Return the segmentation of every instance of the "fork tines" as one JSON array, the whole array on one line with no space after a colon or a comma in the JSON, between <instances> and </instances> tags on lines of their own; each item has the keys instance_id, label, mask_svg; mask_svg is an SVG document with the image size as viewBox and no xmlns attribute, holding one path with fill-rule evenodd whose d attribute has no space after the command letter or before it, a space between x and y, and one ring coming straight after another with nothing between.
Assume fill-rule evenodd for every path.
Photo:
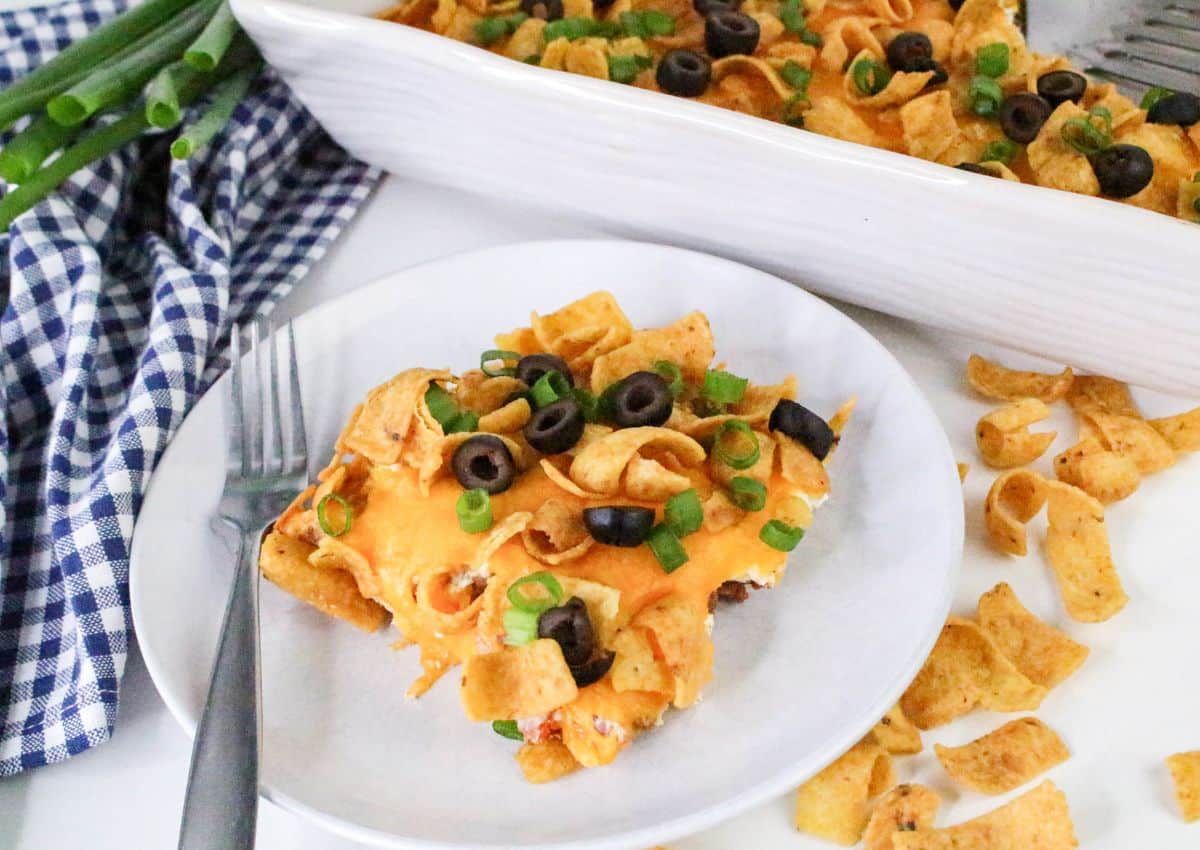
<instances>
[{"instance_id":1,"label":"fork tines","mask_svg":"<svg viewBox=\"0 0 1200 850\"><path fill-rule=\"evenodd\" d=\"M1111 78L1117 83L1140 89L1158 85L1181 91L1192 91L1200 87L1200 0L1149 0L1130 9L1128 17L1131 22L1112 28L1109 39L1073 49L1071 55L1089 71Z\"/></svg>"},{"instance_id":2,"label":"fork tines","mask_svg":"<svg viewBox=\"0 0 1200 850\"><path fill-rule=\"evenodd\" d=\"M281 334L260 319L248 326L234 327L230 344L232 396L227 458L229 475L244 478L305 474L307 463L306 437L300 390L294 329L290 322ZM249 338L249 353L243 356L243 335Z\"/></svg>"}]
</instances>

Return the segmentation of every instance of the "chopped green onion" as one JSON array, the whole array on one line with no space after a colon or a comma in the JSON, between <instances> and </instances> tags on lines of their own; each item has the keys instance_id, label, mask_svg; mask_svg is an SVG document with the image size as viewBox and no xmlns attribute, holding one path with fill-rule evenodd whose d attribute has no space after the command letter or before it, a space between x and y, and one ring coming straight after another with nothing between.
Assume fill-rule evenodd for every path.
<instances>
[{"instance_id":1,"label":"chopped green onion","mask_svg":"<svg viewBox=\"0 0 1200 850\"><path fill-rule=\"evenodd\" d=\"M665 504L663 525L672 531L676 537L681 538L700 530L703 522L703 509L697 491L693 489L688 489L669 498Z\"/></svg>"},{"instance_id":2,"label":"chopped green onion","mask_svg":"<svg viewBox=\"0 0 1200 850\"><path fill-rule=\"evenodd\" d=\"M492 728L495 733L511 740L524 741L524 735L519 729L516 720L497 720L492 722Z\"/></svg>"},{"instance_id":3,"label":"chopped green onion","mask_svg":"<svg viewBox=\"0 0 1200 850\"><path fill-rule=\"evenodd\" d=\"M515 364L521 357L520 353L506 350L487 350L480 355L480 370L488 377L512 376L516 374L515 366L511 367L504 364L511 362ZM489 363L500 362L502 367L496 369L490 368Z\"/></svg>"},{"instance_id":4,"label":"chopped green onion","mask_svg":"<svg viewBox=\"0 0 1200 850\"><path fill-rule=\"evenodd\" d=\"M569 17L547 23L543 30L543 38L547 44L559 38L574 40L585 37L599 37L610 38L619 34L620 27L610 22L593 20L587 17Z\"/></svg>"},{"instance_id":5,"label":"chopped green onion","mask_svg":"<svg viewBox=\"0 0 1200 850\"><path fill-rule=\"evenodd\" d=\"M193 72L181 62L176 62L162 68L147 87L145 97L145 109L147 119L151 125L161 129L171 129L181 121L182 113L178 97L178 79L181 75Z\"/></svg>"},{"instance_id":6,"label":"chopped green onion","mask_svg":"<svg viewBox=\"0 0 1200 850\"><path fill-rule=\"evenodd\" d=\"M664 572L670 574L683 565L688 561L688 555L677 535L663 523L652 529L646 540L647 544L655 556Z\"/></svg>"},{"instance_id":7,"label":"chopped green onion","mask_svg":"<svg viewBox=\"0 0 1200 850\"><path fill-rule=\"evenodd\" d=\"M682 392L684 388L684 380L681 368L676 364L670 361L660 360L653 363L653 370L667 382L670 391L673 397L678 397Z\"/></svg>"},{"instance_id":8,"label":"chopped green onion","mask_svg":"<svg viewBox=\"0 0 1200 850\"><path fill-rule=\"evenodd\" d=\"M527 644L537 639L540 614L515 608L506 609L502 619L505 633L504 642L509 645L518 646Z\"/></svg>"},{"instance_id":9,"label":"chopped green onion","mask_svg":"<svg viewBox=\"0 0 1200 850\"><path fill-rule=\"evenodd\" d=\"M743 397L749 380L721 370L707 370L701 390L701 396L720 404L730 405L739 403Z\"/></svg>"},{"instance_id":10,"label":"chopped green onion","mask_svg":"<svg viewBox=\"0 0 1200 850\"><path fill-rule=\"evenodd\" d=\"M9 183L20 184L33 175L50 155L64 146L78 131L79 127L65 127L44 114L34 119L32 123L13 138L0 152L0 176Z\"/></svg>"},{"instance_id":11,"label":"chopped green onion","mask_svg":"<svg viewBox=\"0 0 1200 850\"><path fill-rule=\"evenodd\" d=\"M1019 149L1016 143L1007 139L993 141L988 144L980 158L981 162L994 161L1009 165L1015 157Z\"/></svg>"},{"instance_id":12,"label":"chopped green onion","mask_svg":"<svg viewBox=\"0 0 1200 850\"><path fill-rule=\"evenodd\" d=\"M1193 211L1200 215L1200 196L1193 201L1192 205Z\"/></svg>"},{"instance_id":13,"label":"chopped green onion","mask_svg":"<svg viewBox=\"0 0 1200 850\"><path fill-rule=\"evenodd\" d=\"M1200 183L1200 171L1197 171L1194 175L1191 182Z\"/></svg>"},{"instance_id":14,"label":"chopped green onion","mask_svg":"<svg viewBox=\"0 0 1200 850\"><path fill-rule=\"evenodd\" d=\"M852 77L856 87L863 95L872 96L878 94L886 88L891 78L891 72L882 64L872 59L864 58L857 61L852 68Z\"/></svg>"},{"instance_id":15,"label":"chopped green onion","mask_svg":"<svg viewBox=\"0 0 1200 850\"><path fill-rule=\"evenodd\" d=\"M431 415L442 426L444 433L459 415L459 409L452 394L436 383L431 383L426 392L424 397L426 405Z\"/></svg>"},{"instance_id":16,"label":"chopped green onion","mask_svg":"<svg viewBox=\"0 0 1200 850\"><path fill-rule=\"evenodd\" d=\"M548 370L532 385L530 392L535 408L542 408L559 400L571 396L572 387L565 377L556 370Z\"/></svg>"},{"instance_id":17,"label":"chopped green onion","mask_svg":"<svg viewBox=\"0 0 1200 850\"><path fill-rule=\"evenodd\" d=\"M64 91L95 71L99 65L159 26L168 27L173 26L172 20L196 0L149 0L145 3L117 16L67 47L45 63L9 85L0 95L0 129L7 127L19 118L42 108L51 98Z\"/></svg>"},{"instance_id":18,"label":"chopped green onion","mask_svg":"<svg viewBox=\"0 0 1200 850\"><path fill-rule=\"evenodd\" d=\"M318 502L316 510L318 523L323 532L332 537L339 537L347 533L351 530L353 518L353 510L349 502L339 494L329 493ZM336 528L331 524L327 514L327 506L331 500L341 507L343 518L343 524L340 529Z\"/></svg>"},{"instance_id":19,"label":"chopped green onion","mask_svg":"<svg viewBox=\"0 0 1200 850\"><path fill-rule=\"evenodd\" d=\"M675 34L676 23L674 18L663 12L651 9L622 12L619 17L621 29L628 36L643 38L670 36Z\"/></svg>"},{"instance_id":20,"label":"chopped green onion","mask_svg":"<svg viewBox=\"0 0 1200 850\"><path fill-rule=\"evenodd\" d=\"M241 102L260 68L260 62L256 61L238 71L214 87L210 103L200 118L186 127L170 146L170 153L174 159L186 159L214 138L228 123L237 106Z\"/></svg>"},{"instance_id":21,"label":"chopped green onion","mask_svg":"<svg viewBox=\"0 0 1200 850\"><path fill-rule=\"evenodd\" d=\"M202 28L214 5L209 0L203 2L181 13L176 20L158 30L151 31L93 70L65 91L49 100L46 110L54 120L68 126L78 125L91 116L109 107L131 99L168 63L174 61Z\"/></svg>"},{"instance_id":22,"label":"chopped green onion","mask_svg":"<svg viewBox=\"0 0 1200 850\"><path fill-rule=\"evenodd\" d=\"M789 525L777 519L771 519L760 530L760 540L770 547L779 551L790 552L796 547L804 535L804 529Z\"/></svg>"},{"instance_id":23,"label":"chopped green onion","mask_svg":"<svg viewBox=\"0 0 1200 850\"><path fill-rule=\"evenodd\" d=\"M980 74L992 78L999 78L1008 72L1010 65L1010 52L1009 45L1004 42L996 42L987 45L980 49L976 56L976 71Z\"/></svg>"},{"instance_id":24,"label":"chopped green onion","mask_svg":"<svg viewBox=\"0 0 1200 850\"><path fill-rule=\"evenodd\" d=\"M1088 118L1075 117L1065 121L1060 132L1063 141L1082 154L1089 156L1099 153L1112 145L1112 116L1110 111L1103 107L1096 107L1089 111Z\"/></svg>"},{"instance_id":25,"label":"chopped green onion","mask_svg":"<svg viewBox=\"0 0 1200 850\"><path fill-rule=\"evenodd\" d=\"M755 479L743 476L735 476L730 483L732 501L741 509L747 511L759 511L765 507L767 496L767 488L763 483Z\"/></svg>"},{"instance_id":26,"label":"chopped green onion","mask_svg":"<svg viewBox=\"0 0 1200 850\"><path fill-rule=\"evenodd\" d=\"M485 17L474 24L474 33L476 41L483 46L490 46L508 34L508 28L503 18L494 17Z\"/></svg>"},{"instance_id":27,"label":"chopped green onion","mask_svg":"<svg viewBox=\"0 0 1200 850\"><path fill-rule=\"evenodd\" d=\"M804 44L817 48L821 48L824 44L824 40L822 35L806 28L799 33L799 40Z\"/></svg>"},{"instance_id":28,"label":"chopped green onion","mask_svg":"<svg viewBox=\"0 0 1200 850\"><path fill-rule=\"evenodd\" d=\"M522 60L525 64L537 66L540 65L542 58L542 54L531 54L531 55Z\"/></svg>"},{"instance_id":29,"label":"chopped green onion","mask_svg":"<svg viewBox=\"0 0 1200 850\"><path fill-rule=\"evenodd\" d=\"M990 117L997 113L1004 98L1003 91L999 85L992 78L982 75L976 75L971 79L968 90L971 111L982 117Z\"/></svg>"},{"instance_id":30,"label":"chopped green onion","mask_svg":"<svg viewBox=\"0 0 1200 850\"><path fill-rule=\"evenodd\" d=\"M580 387L572 388L572 395L582 410L585 422L590 423L597 423L600 419L600 405L598 400L591 392L584 388Z\"/></svg>"},{"instance_id":31,"label":"chopped green onion","mask_svg":"<svg viewBox=\"0 0 1200 850\"><path fill-rule=\"evenodd\" d=\"M807 105L810 103L807 93L799 92L794 95L784 102L782 110L783 113L782 120L791 126L804 128L804 116L803 112L799 111L799 107Z\"/></svg>"},{"instance_id":32,"label":"chopped green onion","mask_svg":"<svg viewBox=\"0 0 1200 850\"><path fill-rule=\"evenodd\" d=\"M479 422L479 415L472 411L465 411L455 416L448 426L444 426L442 431L446 434L473 432L477 430Z\"/></svg>"},{"instance_id":33,"label":"chopped green onion","mask_svg":"<svg viewBox=\"0 0 1200 850\"><path fill-rule=\"evenodd\" d=\"M735 419L725 421L716 432L714 440L714 453L719 460L735 470L745 470L757 463L761 455L758 437L747 423L741 420ZM741 442L743 446L741 452L729 446L729 442Z\"/></svg>"},{"instance_id":34,"label":"chopped green onion","mask_svg":"<svg viewBox=\"0 0 1200 850\"><path fill-rule=\"evenodd\" d=\"M653 62L652 57L641 55L614 55L608 57L609 78L614 81L625 84L633 83L641 71L651 66Z\"/></svg>"},{"instance_id":35,"label":"chopped green onion","mask_svg":"<svg viewBox=\"0 0 1200 850\"><path fill-rule=\"evenodd\" d=\"M534 614L539 614L560 604L563 598L564 592L561 585L553 575L546 571L540 571L522 577L511 584L507 591L507 597L515 609ZM534 586L540 587L545 595L531 596L526 593L526 588L533 589Z\"/></svg>"},{"instance_id":36,"label":"chopped green onion","mask_svg":"<svg viewBox=\"0 0 1200 850\"><path fill-rule=\"evenodd\" d=\"M239 31L239 25L230 8L228 0L223 0L201 32L184 53L184 61L191 67L200 72L210 72L214 70L227 53Z\"/></svg>"},{"instance_id":37,"label":"chopped green onion","mask_svg":"<svg viewBox=\"0 0 1200 850\"><path fill-rule=\"evenodd\" d=\"M1148 111L1154 107L1159 101L1171 96L1175 93L1173 90L1160 86L1154 86L1147 91L1140 102L1140 108Z\"/></svg>"},{"instance_id":38,"label":"chopped green onion","mask_svg":"<svg viewBox=\"0 0 1200 850\"><path fill-rule=\"evenodd\" d=\"M463 492L456 502L455 508L460 528L465 532L471 534L480 533L489 529L493 523L493 513L489 493L483 489L471 489Z\"/></svg>"},{"instance_id":39,"label":"chopped green onion","mask_svg":"<svg viewBox=\"0 0 1200 850\"><path fill-rule=\"evenodd\" d=\"M806 92L811 81L812 77L812 71L800 65L792 60L787 60L780 71L780 76L787 84L801 92Z\"/></svg>"},{"instance_id":40,"label":"chopped green onion","mask_svg":"<svg viewBox=\"0 0 1200 850\"><path fill-rule=\"evenodd\" d=\"M784 0L779 10L779 17L788 32L802 34L808 31L806 18L804 12L801 8L799 0Z\"/></svg>"}]
</instances>

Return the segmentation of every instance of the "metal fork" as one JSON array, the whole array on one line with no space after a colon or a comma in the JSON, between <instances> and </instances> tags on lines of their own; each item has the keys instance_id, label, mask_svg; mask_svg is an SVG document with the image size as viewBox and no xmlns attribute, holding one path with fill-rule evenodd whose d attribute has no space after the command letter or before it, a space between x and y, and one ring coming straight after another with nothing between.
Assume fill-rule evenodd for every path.
<instances>
[{"instance_id":1,"label":"metal fork","mask_svg":"<svg viewBox=\"0 0 1200 850\"><path fill-rule=\"evenodd\" d=\"M1086 71L1109 79L1128 93L1139 95L1150 86L1162 86L1176 91L1195 92L1200 89L1200 0L1143 0L1134 3L1122 2L1111 10L1122 23L1110 27L1097 38L1067 48L1067 54ZM1105 16L1111 22L1115 16Z\"/></svg>"},{"instance_id":2,"label":"metal fork","mask_svg":"<svg viewBox=\"0 0 1200 850\"><path fill-rule=\"evenodd\" d=\"M266 527L306 483L307 445L301 401L294 331L289 322L283 341L286 348L286 374L280 375L280 338L270 331L260 347L261 323L251 327L248 363L242 363L241 328L235 327L231 335L230 417L225 485L217 518L238 536L236 568L225 613L206 702L195 736L180 832L179 850L245 850L254 846L258 798L259 735L258 556ZM264 378L263 349L269 364L269 378Z\"/></svg>"}]
</instances>

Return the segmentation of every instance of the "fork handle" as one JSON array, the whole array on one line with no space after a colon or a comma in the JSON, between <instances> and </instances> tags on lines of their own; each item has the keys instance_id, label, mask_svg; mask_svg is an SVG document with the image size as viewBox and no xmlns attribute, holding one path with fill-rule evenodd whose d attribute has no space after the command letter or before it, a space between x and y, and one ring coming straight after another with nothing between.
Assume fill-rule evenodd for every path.
<instances>
[{"instance_id":1,"label":"fork handle","mask_svg":"<svg viewBox=\"0 0 1200 850\"><path fill-rule=\"evenodd\" d=\"M225 613L207 698L195 737L181 823L178 850L247 850L254 847L258 800L259 737L258 686L258 580L257 559L261 537L245 535L240 538L236 572Z\"/></svg>"}]
</instances>

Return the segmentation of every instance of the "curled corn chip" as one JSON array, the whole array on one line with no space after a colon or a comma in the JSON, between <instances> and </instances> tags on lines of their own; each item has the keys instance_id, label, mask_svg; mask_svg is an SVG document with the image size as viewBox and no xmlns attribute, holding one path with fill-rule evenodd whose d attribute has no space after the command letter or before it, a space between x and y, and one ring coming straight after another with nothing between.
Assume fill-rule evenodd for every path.
<instances>
[{"instance_id":1,"label":"curled corn chip","mask_svg":"<svg viewBox=\"0 0 1200 850\"><path fill-rule=\"evenodd\" d=\"M996 711L1034 710L1039 706L1047 690L1026 678L999 648L989 635L974 622L956 617L950 617L928 659L901 699L900 704L905 713L919 729L928 729L943 725L979 706Z\"/></svg>"},{"instance_id":2,"label":"curled corn chip","mask_svg":"<svg viewBox=\"0 0 1200 850\"><path fill-rule=\"evenodd\" d=\"M900 107L899 114L901 121L905 150L911 155L931 161L954 165L969 158L968 145L954 115L952 98L950 92L942 90L917 97Z\"/></svg>"},{"instance_id":3,"label":"curled corn chip","mask_svg":"<svg viewBox=\"0 0 1200 850\"><path fill-rule=\"evenodd\" d=\"M1004 473L997 477L986 498L984 512L989 541L998 551L1017 556L1024 556L1027 552L1027 544L1025 524L1040 511L1046 500L1045 481L1039 474L1026 469L1016 469Z\"/></svg>"},{"instance_id":4,"label":"curled corn chip","mask_svg":"<svg viewBox=\"0 0 1200 850\"><path fill-rule=\"evenodd\" d=\"M1066 610L1071 617L1082 622L1099 622L1109 619L1125 605L1128 599L1122 587L1111 557L1104 520L1103 506L1095 499L1076 487L1060 482L1046 482L1049 524L1045 544L1046 555L1055 573Z\"/></svg>"},{"instance_id":5,"label":"curled corn chip","mask_svg":"<svg viewBox=\"0 0 1200 850\"><path fill-rule=\"evenodd\" d=\"M377 464L395 463L400 457L404 442L409 435L418 405L430 384L436 381L451 381L452 374L445 370L411 369L400 373L386 383L372 389L364 402L356 412L351 423L342 439L346 448Z\"/></svg>"},{"instance_id":6,"label":"curled corn chip","mask_svg":"<svg viewBox=\"0 0 1200 850\"><path fill-rule=\"evenodd\" d=\"M1184 820L1190 822L1200 820L1200 750L1174 754L1166 760L1172 776L1177 801Z\"/></svg>"},{"instance_id":7,"label":"curled corn chip","mask_svg":"<svg viewBox=\"0 0 1200 850\"><path fill-rule=\"evenodd\" d=\"M669 695L674 693L674 684L670 671L662 660L656 656L649 634L645 629L631 626L619 630L611 642L609 647L616 653L610 676L613 688L618 692L639 691Z\"/></svg>"},{"instance_id":8,"label":"curled corn chip","mask_svg":"<svg viewBox=\"0 0 1200 850\"><path fill-rule=\"evenodd\" d=\"M869 735L850 750L799 788L796 794L794 821L796 829L849 847L859 841L867 824L867 802L890 784L893 776L890 755Z\"/></svg>"},{"instance_id":9,"label":"curled corn chip","mask_svg":"<svg viewBox=\"0 0 1200 850\"><path fill-rule=\"evenodd\" d=\"M712 63L712 78L717 81L732 73L743 73L750 72L761 76L781 100L786 100L794 94L794 89L781 79L777 71L766 60L740 54L736 54L719 59Z\"/></svg>"},{"instance_id":10,"label":"curled corn chip","mask_svg":"<svg viewBox=\"0 0 1200 850\"><path fill-rule=\"evenodd\" d=\"M532 512L519 511L510 514L491 528L480 542L473 558L469 566L473 568L487 567L489 560L495 552L512 538L520 534L529 524L533 518Z\"/></svg>"},{"instance_id":11,"label":"curled corn chip","mask_svg":"<svg viewBox=\"0 0 1200 850\"><path fill-rule=\"evenodd\" d=\"M1065 124L1075 119L1088 120L1088 112L1069 100L1058 106L1042 127L1037 137L1026 148L1028 162L1038 185L1094 196L1099 194L1099 183L1087 157L1063 140L1062 133Z\"/></svg>"},{"instance_id":12,"label":"curled corn chip","mask_svg":"<svg viewBox=\"0 0 1200 850\"><path fill-rule=\"evenodd\" d=\"M545 476L564 491L581 498L590 499L601 499L605 498L604 494L592 493L581 488L565 474L548 458L544 458L539 462Z\"/></svg>"},{"instance_id":13,"label":"curled corn chip","mask_svg":"<svg viewBox=\"0 0 1200 850\"><path fill-rule=\"evenodd\" d=\"M629 341L633 331L632 326L610 292L599 291L584 297L546 316L533 313L531 319L532 331L542 349L562 357L574 371L585 372L591 368L596 358L620 347ZM572 43L563 39L558 39L546 46L541 63L544 67L556 67L562 70Z\"/></svg>"},{"instance_id":14,"label":"curled corn chip","mask_svg":"<svg viewBox=\"0 0 1200 850\"><path fill-rule=\"evenodd\" d=\"M464 662L460 694L465 712L470 720L477 721L520 718L546 714L573 701L579 692L558 643L549 639L540 639L521 646L506 646L495 652L472 655Z\"/></svg>"},{"instance_id":15,"label":"curled corn chip","mask_svg":"<svg viewBox=\"0 0 1200 850\"><path fill-rule=\"evenodd\" d=\"M864 49L855 57L843 79L843 90L848 103L862 108L883 109L908 102L925 88L934 75L935 71L910 72L898 71L890 76L885 87L874 95L864 95L859 89L854 77L853 69L860 60L874 61L870 49Z\"/></svg>"},{"instance_id":16,"label":"curled corn chip","mask_svg":"<svg viewBox=\"0 0 1200 850\"><path fill-rule=\"evenodd\" d=\"M914 9L911 0L869 0L868 5L874 15L891 23L901 23L913 19Z\"/></svg>"},{"instance_id":17,"label":"curled corn chip","mask_svg":"<svg viewBox=\"0 0 1200 850\"><path fill-rule=\"evenodd\" d=\"M618 492L629 464L642 450L652 448L669 451L687 466L694 466L705 460L705 451L699 443L684 434L664 428L650 427L626 428L604 435L586 447L574 457L570 467L570 479L587 492L612 495Z\"/></svg>"},{"instance_id":18,"label":"curled corn chip","mask_svg":"<svg viewBox=\"0 0 1200 850\"><path fill-rule=\"evenodd\" d=\"M1069 367L1056 375L1052 375L1028 371L1013 370L974 354L968 360L966 370L967 380L974 390L985 397L998 400L1017 401L1024 398L1035 398L1046 404L1051 404L1065 397L1074 380L1074 374Z\"/></svg>"},{"instance_id":19,"label":"curled corn chip","mask_svg":"<svg viewBox=\"0 0 1200 850\"><path fill-rule=\"evenodd\" d=\"M674 682L672 702L677 708L684 708L698 701L703 686L712 678L713 646L704 624L707 612L699 610L681 597L669 596L640 611L632 620L633 625L648 632L655 648L655 655L666 663Z\"/></svg>"},{"instance_id":20,"label":"curled corn chip","mask_svg":"<svg viewBox=\"0 0 1200 850\"><path fill-rule=\"evenodd\" d=\"M541 18L530 17L525 20L516 28L504 50L505 55L510 58L522 61L531 56L537 55L541 49L544 41L544 30L547 22ZM505 349L509 350L521 350L517 349Z\"/></svg>"},{"instance_id":21,"label":"curled corn chip","mask_svg":"<svg viewBox=\"0 0 1200 850\"><path fill-rule=\"evenodd\" d=\"M795 485L808 496L813 499L821 498L829 492L830 486L828 474L823 465L804 445L778 432L774 434L780 460L780 471L783 478L790 483Z\"/></svg>"},{"instance_id":22,"label":"curled corn chip","mask_svg":"<svg viewBox=\"0 0 1200 850\"><path fill-rule=\"evenodd\" d=\"M676 364L688 380L695 382L703 380L705 371L716 355L711 328L704 314L695 310L667 327L635 331L625 344L596 358L592 368L591 384L593 392L598 394L615 382L636 371L653 370L655 362L666 361Z\"/></svg>"},{"instance_id":23,"label":"curled corn chip","mask_svg":"<svg viewBox=\"0 0 1200 850\"><path fill-rule=\"evenodd\" d=\"M505 434L513 433L521 430L531 417L532 410L528 401L523 398L518 398L500 408L495 410L480 417L477 430L482 433Z\"/></svg>"},{"instance_id":24,"label":"curled corn chip","mask_svg":"<svg viewBox=\"0 0 1200 850\"><path fill-rule=\"evenodd\" d=\"M880 146L882 141L879 134L847 104L838 98L830 96L819 96L814 99L811 107L804 114L806 128L823 135L871 146Z\"/></svg>"},{"instance_id":25,"label":"curled corn chip","mask_svg":"<svg viewBox=\"0 0 1200 850\"><path fill-rule=\"evenodd\" d=\"M655 502L665 501L672 496L691 488L692 482L688 477L669 469L657 460L633 455L626 466L623 480L625 493L633 499Z\"/></svg>"},{"instance_id":26,"label":"curled corn chip","mask_svg":"<svg viewBox=\"0 0 1200 850\"><path fill-rule=\"evenodd\" d=\"M536 559L544 563L555 565L580 557L590 549L594 542L583 524L580 512L562 500L551 498L538 507L528 524L521 532L522 540L527 552Z\"/></svg>"},{"instance_id":27,"label":"curled corn chip","mask_svg":"<svg viewBox=\"0 0 1200 850\"><path fill-rule=\"evenodd\" d=\"M872 733L881 746L891 755L921 753L923 746L919 730L906 716L898 703L887 713L873 729Z\"/></svg>"},{"instance_id":28,"label":"curled corn chip","mask_svg":"<svg viewBox=\"0 0 1200 850\"><path fill-rule=\"evenodd\" d=\"M363 597L353 574L341 569L326 569L310 564L309 557L315 550L311 545L273 530L264 539L261 550L260 567L265 578L299 599L331 616L338 617L365 631L372 632L378 630L388 619L388 612L376 602Z\"/></svg>"},{"instance_id":29,"label":"curled corn chip","mask_svg":"<svg viewBox=\"0 0 1200 850\"><path fill-rule=\"evenodd\" d=\"M703 503L704 518L703 527L711 533L718 533L730 527L738 522L746 515L744 511L735 505L724 491L717 489Z\"/></svg>"},{"instance_id":30,"label":"curled corn chip","mask_svg":"<svg viewBox=\"0 0 1200 850\"><path fill-rule=\"evenodd\" d=\"M522 745L515 757L526 780L536 785L554 781L578 770L581 766L561 740L555 739L547 739L535 743Z\"/></svg>"},{"instance_id":31,"label":"curled corn chip","mask_svg":"<svg viewBox=\"0 0 1200 850\"><path fill-rule=\"evenodd\" d=\"M863 850L894 850L893 838L896 833L932 829L941 800L934 791L922 785L901 784L893 789L880 799L869 820L863 836Z\"/></svg>"},{"instance_id":32,"label":"curled corn chip","mask_svg":"<svg viewBox=\"0 0 1200 850\"><path fill-rule=\"evenodd\" d=\"M1200 406L1190 411L1172 416L1149 420L1148 424L1156 430L1177 453L1192 452L1200 450Z\"/></svg>"},{"instance_id":33,"label":"curled corn chip","mask_svg":"<svg viewBox=\"0 0 1200 850\"><path fill-rule=\"evenodd\" d=\"M1078 487L1104 504L1116 502L1128 497L1137 489L1141 481L1141 474L1135 461L1130 457L1108 449L1096 438L1088 437L1057 455L1054 460L1054 470L1059 480Z\"/></svg>"},{"instance_id":34,"label":"curled corn chip","mask_svg":"<svg viewBox=\"0 0 1200 850\"><path fill-rule=\"evenodd\" d=\"M1032 681L1049 689L1054 687L1071 675L1087 658L1089 650L1057 629L1043 622L1026 609L1008 583L1001 583L980 597L977 608L977 617L981 626L1021 672Z\"/></svg>"},{"instance_id":35,"label":"curled corn chip","mask_svg":"<svg viewBox=\"0 0 1200 850\"><path fill-rule=\"evenodd\" d=\"M1007 469L1031 463L1043 454L1057 436L1057 431L1032 433L1028 429L1029 424L1049 418L1049 410L1045 404L1036 398L1025 398L987 414L980 419L976 427L977 446L983 459L990 467Z\"/></svg>"},{"instance_id":36,"label":"curled corn chip","mask_svg":"<svg viewBox=\"0 0 1200 850\"><path fill-rule=\"evenodd\" d=\"M1165 469L1175 463L1175 453L1164 437L1140 416L1095 411L1084 415L1094 428L1106 448L1133 461L1139 472L1144 475Z\"/></svg>"},{"instance_id":37,"label":"curled corn chip","mask_svg":"<svg viewBox=\"0 0 1200 850\"><path fill-rule=\"evenodd\" d=\"M1003 794L1020 786L1069 758L1070 753L1058 735L1037 718L1025 717L1010 722L963 746L951 747L935 744L936 756L948 774L963 785L985 794Z\"/></svg>"},{"instance_id":38,"label":"curled corn chip","mask_svg":"<svg viewBox=\"0 0 1200 850\"><path fill-rule=\"evenodd\" d=\"M830 23L823 31L824 44L820 51L818 62L821 67L830 70L842 70L850 58L866 51L876 59L884 59L884 48L872 30L887 23L885 19L877 17L855 16L844 16Z\"/></svg>"},{"instance_id":39,"label":"curled corn chip","mask_svg":"<svg viewBox=\"0 0 1200 850\"><path fill-rule=\"evenodd\" d=\"M577 597L585 603L598 643L602 646L606 646L616 633L619 617L620 592L617 588L597 582L568 576L560 576L559 580L566 599Z\"/></svg>"},{"instance_id":40,"label":"curled corn chip","mask_svg":"<svg viewBox=\"0 0 1200 850\"><path fill-rule=\"evenodd\" d=\"M973 820L949 828L900 832L893 836L894 850L1036 850L1072 850L1078 846L1065 795L1052 782L1048 781L1006 805Z\"/></svg>"},{"instance_id":41,"label":"curled corn chip","mask_svg":"<svg viewBox=\"0 0 1200 850\"><path fill-rule=\"evenodd\" d=\"M514 394L526 390L525 385L516 378L504 375L489 377L480 370L474 369L465 373L459 378L454 390L455 400L460 407L483 415L499 409L505 404L505 400Z\"/></svg>"},{"instance_id":42,"label":"curled corn chip","mask_svg":"<svg viewBox=\"0 0 1200 850\"><path fill-rule=\"evenodd\" d=\"M1141 415L1130 393L1127 385L1117 380L1101 376L1077 376L1071 385L1065 397L1072 409L1080 416L1101 412L1136 417Z\"/></svg>"}]
</instances>

